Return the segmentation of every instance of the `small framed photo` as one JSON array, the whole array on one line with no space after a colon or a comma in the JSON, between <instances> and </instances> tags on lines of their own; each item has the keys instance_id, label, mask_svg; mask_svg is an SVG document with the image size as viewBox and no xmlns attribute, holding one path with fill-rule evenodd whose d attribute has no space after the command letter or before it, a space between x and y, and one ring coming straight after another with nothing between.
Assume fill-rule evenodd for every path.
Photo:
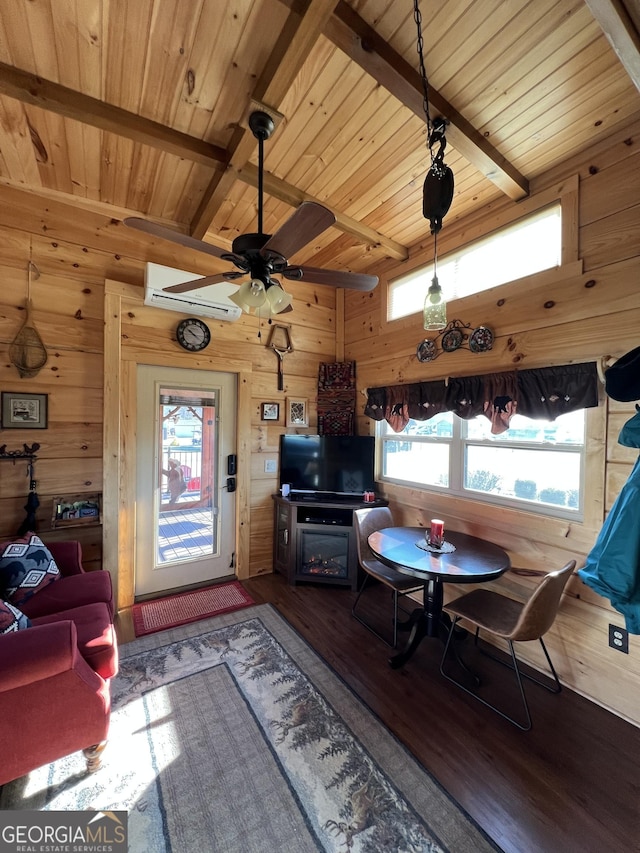
<instances>
[{"instance_id":1,"label":"small framed photo","mask_svg":"<svg viewBox=\"0 0 640 853\"><path fill-rule=\"evenodd\" d=\"M1 392L1 417L3 429L47 429L47 410L48 394L35 394L15 392Z\"/></svg>"},{"instance_id":2,"label":"small framed photo","mask_svg":"<svg viewBox=\"0 0 640 853\"><path fill-rule=\"evenodd\" d=\"M287 398L286 403L286 426L308 426L308 408L306 399L299 399Z\"/></svg>"},{"instance_id":3,"label":"small framed photo","mask_svg":"<svg viewBox=\"0 0 640 853\"><path fill-rule=\"evenodd\" d=\"M261 416L262 420L279 420L279 403L275 402L265 402L261 404Z\"/></svg>"}]
</instances>

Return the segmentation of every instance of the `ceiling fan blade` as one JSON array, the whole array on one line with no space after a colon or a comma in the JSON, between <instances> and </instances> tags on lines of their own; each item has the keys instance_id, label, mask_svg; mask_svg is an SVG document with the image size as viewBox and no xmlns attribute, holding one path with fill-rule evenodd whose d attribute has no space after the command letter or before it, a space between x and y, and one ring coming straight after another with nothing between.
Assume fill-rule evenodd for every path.
<instances>
[{"instance_id":1,"label":"ceiling fan blade","mask_svg":"<svg viewBox=\"0 0 640 853\"><path fill-rule=\"evenodd\" d=\"M289 218L267 242L262 248L263 255L268 251L276 252L285 258L289 258L335 223L336 219L334 214L327 208L315 202L303 202Z\"/></svg>"},{"instance_id":2,"label":"ceiling fan blade","mask_svg":"<svg viewBox=\"0 0 640 853\"><path fill-rule=\"evenodd\" d=\"M207 286L225 281L233 281L238 278L243 277L246 273L231 271L226 273L217 274L184 282L174 285L162 288L163 292L172 293L179 293L193 291Z\"/></svg>"},{"instance_id":3,"label":"ceiling fan blade","mask_svg":"<svg viewBox=\"0 0 640 853\"><path fill-rule=\"evenodd\" d=\"M134 228L145 233L165 239L185 247L199 251L220 258L230 253L227 250L216 246L210 243L202 241L159 224L141 218L133 217L127 217L122 222L128 227Z\"/></svg>"},{"instance_id":4,"label":"ceiling fan blade","mask_svg":"<svg viewBox=\"0 0 640 853\"><path fill-rule=\"evenodd\" d=\"M362 291L372 291L377 285L379 280L377 276L372 275L304 266L297 267L293 266L288 268L282 273L286 279L306 281L312 283Z\"/></svg>"}]
</instances>

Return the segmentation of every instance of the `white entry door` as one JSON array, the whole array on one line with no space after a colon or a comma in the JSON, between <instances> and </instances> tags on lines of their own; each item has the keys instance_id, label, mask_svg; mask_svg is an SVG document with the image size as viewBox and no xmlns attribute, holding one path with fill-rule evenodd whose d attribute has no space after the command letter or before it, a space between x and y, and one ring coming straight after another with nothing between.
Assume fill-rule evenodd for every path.
<instances>
[{"instance_id":1,"label":"white entry door","mask_svg":"<svg viewBox=\"0 0 640 853\"><path fill-rule=\"evenodd\" d=\"M235 375L222 373L140 365L137 369L137 489L135 591L136 598L235 575L235 466L237 392Z\"/></svg>"}]
</instances>

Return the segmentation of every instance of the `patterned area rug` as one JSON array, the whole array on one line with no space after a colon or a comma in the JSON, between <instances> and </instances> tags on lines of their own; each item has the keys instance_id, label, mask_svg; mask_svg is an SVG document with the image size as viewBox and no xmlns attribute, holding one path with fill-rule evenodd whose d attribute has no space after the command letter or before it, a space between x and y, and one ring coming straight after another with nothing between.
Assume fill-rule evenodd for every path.
<instances>
[{"instance_id":1,"label":"patterned area rug","mask_svg":"<svg viewBox=\"0 0 640 853\"><path fill-rule=\"evenodd\" d=\"M259 606L136 640L123 646L120 674L112 682L113 710L110 739L100 771L87 777L81 755L70 756L0 789L0 809L128 810L131 853L182 853L193 850L245 853L328 851L362 853L486 853L499 850L463 811L270 605Z\"/></svg>"},{"instance_id":2,"label":"patterned area rug","mask_svg":"<svg viewBox=\"0 0 640 853\"><path fill-rule=\"evenodd\" d=\"M134 629L136 638L152 633L236 610L255 603L239 582L235 581L135 604L132 609Z\"/></svg>"}]
</instances>

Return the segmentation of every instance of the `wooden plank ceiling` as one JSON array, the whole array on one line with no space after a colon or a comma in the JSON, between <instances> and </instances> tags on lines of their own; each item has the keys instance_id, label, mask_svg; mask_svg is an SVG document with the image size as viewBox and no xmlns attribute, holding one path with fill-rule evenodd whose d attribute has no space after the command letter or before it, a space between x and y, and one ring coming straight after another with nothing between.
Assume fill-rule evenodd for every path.
<instances>
[{"instance_id":1,"label":"wooden plank ceiling","mask_svg":"<svg viewBox=\"0 0 640 853\"><path fill-rule=\"evenodd\" d=\"M412 0L75 0L3 0L0 9L0 183L45 198L56 198L114 219L141 215L227 248L236 235L257 230L257 145L245 122L253 104L259 102L283 117L265 147L265 230L272 233L303 199L317 199L334 211L338 223L297 254L296 262L357 271L375 271L376 262L386 257L402 258L429 230L422 213L422 183L429 165ZM620 0L421 0L425 63L430 85L431 115L448 117L446 161L455 174L455 197L445 225L499 197L523 198L533 178L637 116L640 111L637 15ZM201 271L212 271L211 257Z\"/></svg>"}]
</instances>

